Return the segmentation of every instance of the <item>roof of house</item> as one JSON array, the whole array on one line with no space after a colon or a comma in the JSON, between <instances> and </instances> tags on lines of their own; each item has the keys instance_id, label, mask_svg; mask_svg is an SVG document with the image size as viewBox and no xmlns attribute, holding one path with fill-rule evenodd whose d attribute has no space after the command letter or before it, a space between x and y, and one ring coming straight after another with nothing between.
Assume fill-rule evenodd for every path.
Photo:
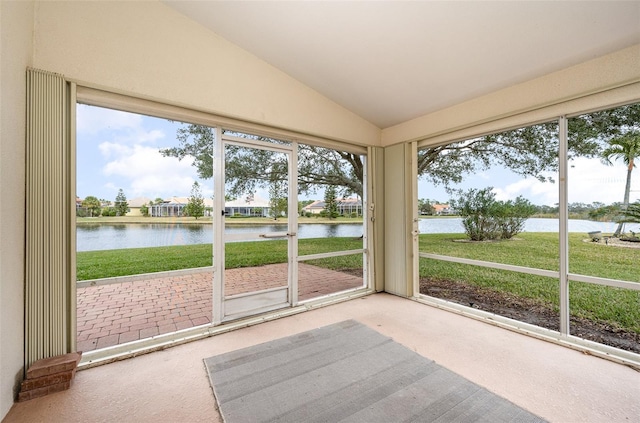
<instances>
[{"instance_id":1,"label":"roof of house","mask_svg":"<svg viewBox=\"0 0 640 423\"><path fill-rule=\"evenodd\" d=\"M234 199L235 200L225 202L225 207L259 207L266 208L270 207L269 201L259 196L255 195L254 196Z\"/></svg>"},{"instance_id":2,"label":"roof of house","mask_svg":"<svg viewBox=\"0 0 640 423\"><path fill-rule=\"evenodd\" d=\"M361 206L362 204L361 200L354 198L342 198L337 200L338 207L342 207L350 205ZM302 210L306 211L314 209L324 209L326 206L324 200L315 200L315 201L302 208Z\"/></svg>"},{"instance_id":3,"label":"roof of house","mask_svg":"<svg viewBox=\"0 0 640 423\"><path fill-rule=\"evenodd\" d=\"M132 208L138 208L143 206L144 205L148 205L151 200L149 198L145 197L137 197L131 199L127 201L129 207Z\"/></svg>"}]
</instances>

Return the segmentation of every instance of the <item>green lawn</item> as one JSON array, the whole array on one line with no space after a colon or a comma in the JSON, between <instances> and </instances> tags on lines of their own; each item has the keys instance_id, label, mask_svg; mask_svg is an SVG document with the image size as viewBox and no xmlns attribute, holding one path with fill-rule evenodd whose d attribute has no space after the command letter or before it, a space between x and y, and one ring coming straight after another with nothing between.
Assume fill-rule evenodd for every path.
<instances>
[{"instance_id":1,"label":"green lawn","mask_svg":"<svg viewBox=\"0 0 640 423\"><path fill-rule=\"evenodd\" d=\"M77 281L87 280L191 268L212 266L213 255L211 243L180 246L77 252ZM244 267L287 262L287 240L270 240L270 241L227 243L225 250L225 267L230 268ZM356 249L362 248L362 239L352 238L323 238L321 239L304 239L299 241L299 255L305 255ZM362 268L362 255L355 255L315 261L333 269L346 268Z\"/></svg>"},{"instance_id":2,"label":"green lawn","mask_svg":"<svg viewBox=\"0 0 640 423\"><path fill-rule=\"evenodd\" d=\"M212 265L212 244L197 245L84 252L77 253L77 280L85 280L208 266ZM420 235L420 251L438 254L552 270L558 270L558 234L534 233L519 234L517 240L481 243L453 242L464 239L464 234L436 234ZM506 271L420 258L420 277L446 278L524 297L536 299L556 309L559 303L559 288L557 279ZM570 282L571 314L603 322L640 333L640 292L582 283ZM583 241L584 234L570 234L570 272L574 273L640 282L640 250L599 245ZM283 239L257 242L227 243L225 253L226 268L233 268L287 262L287 243ZM362 240L354 238L299 239L299 255L305 255L362 248ZM362 269L362 254L313 260L312 264L333 269Z\"/></svg>"},{"instance_id":3,"label":"green lawn","mask_svg":"<svg viewBox=\"0 0 640 423\"><path fill-rule=\"evenodd\" d=\"M422 234L419 239L420 251L443 255L501 263L557 271L559 267L559 242L557 234L549 233L524 233L517 235L517 239L493 242L465 242L466 238L464 234ZM640 282L640 248L635 249L609 246L583 241L587 234L569 233L569 267L570 273L575 273L636 282Z\"/></svg>"},{"instance_id":4,"label":"green lawn","mask_svg":"<svg viewBox=\"0 0 640 423\"><path fill-rule=\"evenodd\" d=\"M517 236L518 240L480 243L458 242L466 237L462 234L430 234L420 235L420 251L437 254L552 270L558 270L558 234L536 233L524 233ZM559 306L559 284L557 279L507 271L421 258L419 268L420 278L445 278L523 297L536 299L557 310ZM640 292L584 283L570 282L570 308L573 315L607 323L640 333ZM640 282L640 249L634 249L608 246L583 241L585 234L569 234L569 252L570 272L574 273L636 282Z\"/></svg>"}]
</instances>

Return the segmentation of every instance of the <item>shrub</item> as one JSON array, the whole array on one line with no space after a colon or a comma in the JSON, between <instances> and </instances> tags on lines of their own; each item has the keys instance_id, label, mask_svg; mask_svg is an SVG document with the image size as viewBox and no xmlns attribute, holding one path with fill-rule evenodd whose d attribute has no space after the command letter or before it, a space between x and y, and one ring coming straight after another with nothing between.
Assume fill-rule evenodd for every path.
<instances>
[{"instance_id":1,"label":"shrub","mask_svg":"<svg viewBox=\"0 0 640 423\"><path fill-rule=\"evenodd\" d=\"M471 189L464 193L460 192L459 198L452 201L452 205L460 214L465 231L470 240L477 241L503 239L509 239L522 231L526 219L533 215L536 210L535 206L521 196L512 201L499 201L495 199L495 194L492 187L481 189Z\"/></svg>"},{"instance_id":2,"label":"shrub","mask_svg":"<svg viewBox=\"0 0 640 423\"><path fill-rule=\"evenodd\" d=\"M493 209L494 218L500 229L500 237L503 239L509 239L516 235L522 231L527 218L531 217L536 211L536 207L523 197L519 196L514 201L510 200L505 202L498 201L494 204Z\"/></svg>"},{"instance_id":3,"label":"shrub","mask_svg":"<svg viewBox=\"0 0 640 423\"><path fill-rule=\"evenodd\" d=\"M461 217L465 232L471 240L478 241L496 239L499 235L498 226L493 218L491 209L495 202L495 195L489 187L481 190L471 189L466 193L460 193L460 197L456 200L452 201L452 206L457 209Z\"/></svg>"},{"instance_id":4,"label":"shrub","mask_svg":"<svg viewBox=\"0 0 640 423\"><path fill-rule=\"evenodd\" d=\"M106 207L108 208L103 208L101 214L104 217L113 217L117 215L117 212L115 208L113 207Z\"/></svg>"},{"instance_id":5,"label":"shrub","mask_svg":"<svg viewBox=\"0 0 640 423\"><path fill-rule=\"evenodd\" d=\"M149 209L147 205L145 204L143 204L140 208L140 213L145 217L149 217Z\"/></svg>"}]
</instances>

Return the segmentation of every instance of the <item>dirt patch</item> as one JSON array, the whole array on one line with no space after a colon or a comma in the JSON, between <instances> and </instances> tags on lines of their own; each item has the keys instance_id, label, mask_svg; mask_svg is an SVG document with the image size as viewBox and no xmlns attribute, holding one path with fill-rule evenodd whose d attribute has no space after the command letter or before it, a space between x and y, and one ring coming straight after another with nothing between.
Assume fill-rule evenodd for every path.
<instances>
[{"instance_id":1,"label":"dirt patch","mask_svg":"<svg viewBox=\"0 0 640 423\"><path fill-rule=\"evenodd\" d=\"M593 243L599 245L616 247L640 249L640 242L635 240L634 238L629 239L625 239L610 237L603 237L596 242L591 239L583 239L583 242Z\"/></svg>"},{"instance_id":2,"label":"dirt patch","mask_svg":"<svg viewBox=\"0 0 640 423\"><path fill-rule=\"evenodd\" d=\"M534 299L523 298L510 294L495 291L446 279L434 278L421 278L420 283L420 293L426 295L449 301L549 329L559 331L559 313L550 306ZM571 316L570 325L571 334L575 336L632 352L640 353L640 334L619 329L605 323L596 322L583 318Z\"/></svg>"}]
</instances>

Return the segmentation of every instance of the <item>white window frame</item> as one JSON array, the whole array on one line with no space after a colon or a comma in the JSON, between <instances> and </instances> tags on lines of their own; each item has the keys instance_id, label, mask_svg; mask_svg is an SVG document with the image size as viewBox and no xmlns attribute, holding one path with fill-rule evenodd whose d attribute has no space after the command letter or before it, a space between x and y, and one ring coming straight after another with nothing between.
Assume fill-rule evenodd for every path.
<instances>
[{"instance_id":1,"label":"white window frame","mask_svg":"<svg viewBox=\"0 0 640 423\"><path fill-rule=\"evenodd\" d=\"M498 126L492 133L484 132L484 127L464 131L476 134L466 138L459 138L460 132L455 133L456 137L446 141L439 140L438 146L490 134L557 120L559 125L559 250L559 271L555 271L504 264L480 260L476 260L419 252L416 256L416 263L423 258L510 271L554 278L559 281L560 321L560 331L555 331L461 305L419 293L419 276L414 279L413 292L414 299L437 307L446 309L510 329L555 342L608 359L640 368L640 354L612 347L580 338L570 334L569 282L573 281L640 291L640 283L578 274L569 272L568 225L568 162L567 158L568 142L568 118L600 110L605 110L640 102L640 96L630 101L596 108L591 108L586 111L576 111L573 103L565 107L573 113L542 121L522 122L522 116L516 116L520 123L516 126L510 125L502 128ZM434 145L431 139L418 143L419 147ZM513 119L502 120L503 124L512 123ZM417 208L414 212L414 220L418 219ZM417 201L417 189L413 189L416 203ZM418 180L417 171L414 171L414 181ZM414 249L418 249L417 240Z\"/></svg>"},{"instance_id":2,"label":"white window frame","mask_svg":"<svg viewBox=\"0 0 640 423\"><path fill-rule=\"evenodd\" d=\"M334 149L364 156L367 162L364 183L365 195L370 196L373 191L371 178L373 165L369 159L372 148L314 136L298 132L235 119L164 102L111 91L107 89L75 80L72 85L75 89L69 103L73 111L78 103L184 122L204 125L221 130L229 130L287 141ZM374 265L371 255L373 240L372 228L365 223L366 245L362 250L349 251L348 254L359 252L364 254L365 272L363 276L364 283L362 287L323 296L295 305L289 308L277 310L256 316L251 316L217 325L213 323L98 350L83 353L79 368L86 368L196 340L238 329L340 302L365 296L374 293ZM367 216L372 210L363 207L363 222L368 221ZM67 229L75 240L75 223ZM75 176L76 161L74 157L70 165ZM70 304L72 316L76 315L76 304ZM75 179L72 183L72 198L75 199ZM73 136L70 141L75 149L76 140ZM77 283L74 270L73 285ZM214 244L216 241L216 233L214 233ZM301 261L309 258L303 256ZM73 256L75 264L75 250Z\"/></svg>"}]
</instances>

